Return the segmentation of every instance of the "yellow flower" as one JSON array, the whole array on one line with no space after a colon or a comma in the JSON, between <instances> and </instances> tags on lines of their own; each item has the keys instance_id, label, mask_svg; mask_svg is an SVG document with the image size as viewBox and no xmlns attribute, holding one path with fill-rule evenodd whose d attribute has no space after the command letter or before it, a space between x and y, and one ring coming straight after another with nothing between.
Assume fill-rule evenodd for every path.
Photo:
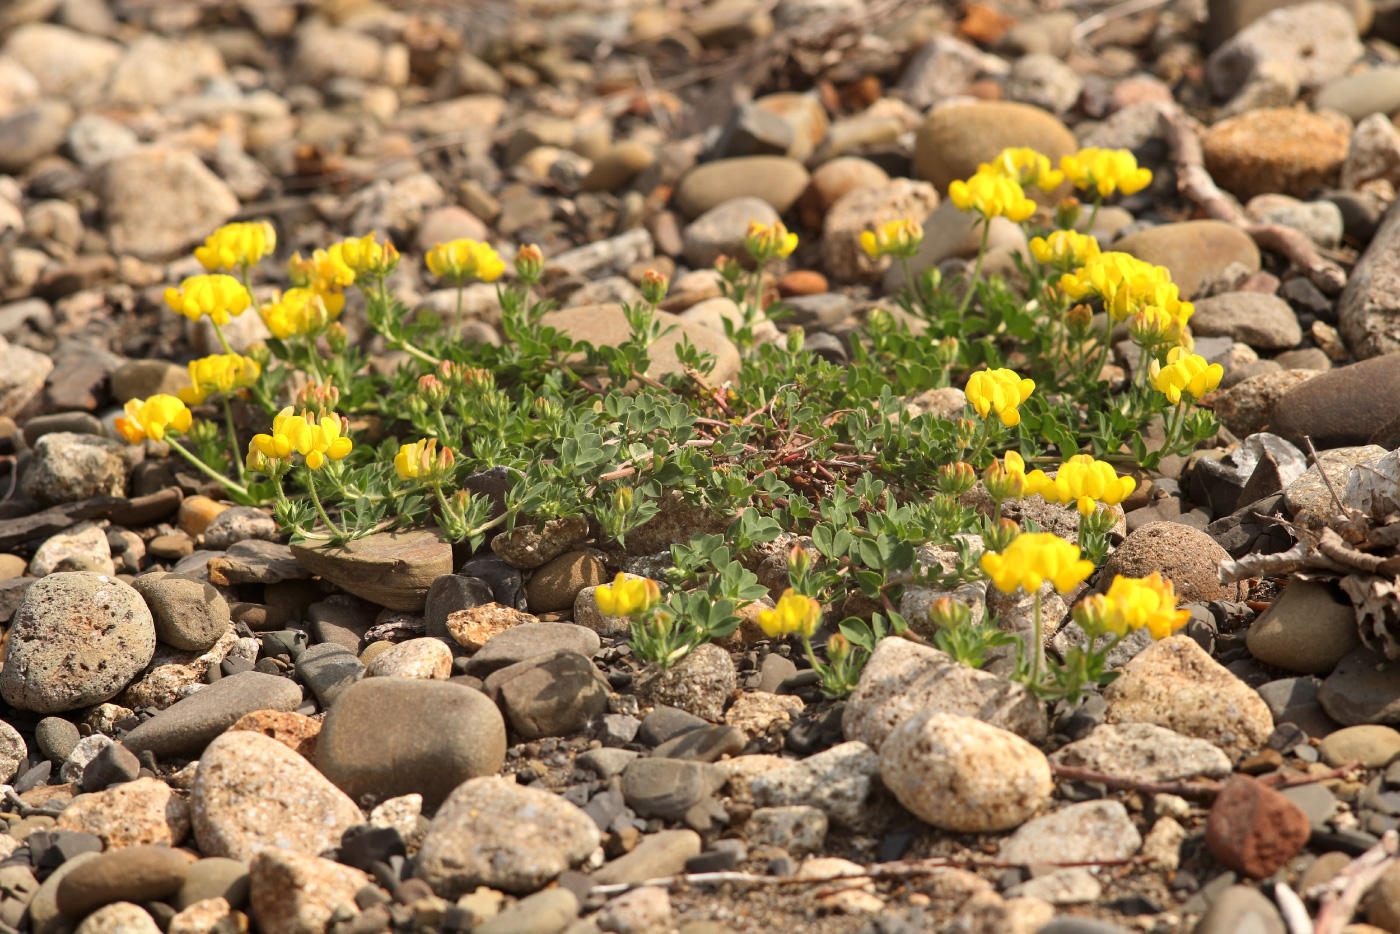
<instances>
[{"instance_id":1,"label":"yellow flower","mask_svg":"<svg viewBox=\"0 0 1400 934\"><path fill-rule=\"evenodd\" d=\"M1094 511L1096 502L1111 506L1120 504L1136 487L1135 480L1129 476L1118 476L1111 465L1086 454L1072 456L1062 464L1053 480L1040 471L1035 471L1027 477L1027 483L1033 492L1040 493L1046 500L1064 505L1074 502L1081 515L1088 516Z\"/></svg>"},{"instance_id":2,"label":"yellow flower","mask_svg":"<svg viewBox=\"0 0 1400 934\"><path fill-rule=\"evenodd\" d=\"M635 617L647 612L660 604L660 594L659 587L655 581L644 578L628 579L624 573L619 572L611 585L599 585L595 591L595 600L602 615L613 617Z\"/></svg>"},{"instance_id":3,"label":"yellow flower","mask_svg":"<svg viewBox=\"0 0 1400 934\"><path fill-rule=\"evenodd\" d=\"M1100 247L1095 237L1070 230L1056 230L1047 237L1037 237L1030 240L1029 248L1035 259L1041 264L1058 266L1062 269L1069 269L1085 265L1100 254Z\"/></svg>"},{"instance_id":4,"label":"yellow flower","mask_svg":"<svg viewBox=\"0 0 1400 934\"><path fill-rule=\"evenodd\" d=\"M213 393L229 393L236 389L252 387L261 374L261 367L254 358L233 354L220 354L202 358L190 362L188 366L192 387L179 390L179 398L188 405L200 405Z\"/></svg>"},{"instance_id":5,"label":"yellow flower","mask_svg":"<svg viewBox=\"0 0 1400 934\"><path fill-rule=\"evenodd\" d=\"M786 258L792 254L798 244L798 235L788 232L782 221L777 221L770 227L755 220L751 220L743 241L745 247L755 262L764 263L776 258Z\"/></svg>"},{"instance_id":6,"label":"yellow flower","mask_svg":"<svg viewBox=\"0 0 1400 934\"><path fill-rule=\"evenodd\" d=\"M192 422L192 415L180 398L167 394L157 394L145 399L131 399L124 406L124 416L116 419L115 428L129 443L138 444L148 438L157 441L163 440L166 434L182 434L188 431Z\"/></svg>"},{"instance_id":7,"label":"yellow flower","mask_svg":"<svg viewBox=\"0 0 1400 934\"><path fill-rule=\"evenodd\" d=\"M1166 311L1158 306L1147 305L1129 319L1129 336L1135 343L1148 348L1165 343L1173 343L1180 339L1181 323Z\"/></svg>"},{"instance_id":8,"label":"yellow flower","mask_svg":"<svg viewBox=\"0 0 1400 934\"><path fill-rule=\"evenodd\" d=\"M1172 282L1169 270L1120 252L1105 252L1097 255L1073 272L1060 276L1059 285L1071 299L1078 301L1088 297L1102 298L1106 310L1118 321L1126 320L1147 305L1155 305L1183 324L1194 311L1192 304L1179 300L1179 287Z\"/></svg>"},{"instance_id":9,"label":"yellow flower","mask_svg":"<svg viewBox=\"0 0 1400 934\"><path fill-rule=\"evenodd\" d=\"M444 243L438 243L427 253L426 262L430 271L437 277L454 280L459 283L469 278L475 278L483 282L493 282L503 274L506 266L495 250L487 244L469 239L457 239Z\"/></svg>"},{"instance_id":10,"label":"yellow flower","mask_svg":"<svg viewBox=\"0 0 1400 934\"><path fill-rule=\"evenodd\" d=\"M989 494L995 501L999 502L1009 499L1020 499L1032 491L1028 487L1024 461L1016 451L1007 451L1000 462L994 460L983 474L984 484Z\"/></svg>"},{"instance_id":11,"label":"yellow flower","mask_svg":"<svg viewBox=\"0 0 1400 934\"><path fill-rule=\"evenodd\" d=\"M1014 179L992 174L976 174L965 181L959 180L952 182L949 187L949 198L960 211L980 213L987 221L996 216L1005 216L1010 220L1018 223L1030 217L1036 209L1035 203L1026 197L1020 184Z\"/></svg>"},{"instance_id":12,"label":"yellow flower","mask_svg":"<svg viewBox=\"0 0 1400 934\"><path fill-rule=\"evenodd\" d=\"M327 249L316 249L310 259L303 259L299 253L294 253L288 263L288 274L295 286L323 291L342 288L353 284L355 280L355 270L347 265L343 257L344 243L338 243Z\"/></svg>"},{"instance_id":13,"label":"yellow flower","mask_svg":"<svg viewBox=\"0 0 1400 934\"><path fill-rule=\"evenodd\" d=\"M421 480L430 484L439 483L449 478L456 457L450 448L443 447L440 452L436 450L437 439L424 439L416 442L403 444L394 459L395 470L401 480Z\"/></svg>"},{"instance_id":14,"label":"yellow flower","mask_svg":"<svg viewBox=\"0 0 1400 934\"><path fill-rule=\"evenodd\" d=\"M1153 387L1166 395L1172 405L1178 404L1184 392L1198 400L1219 386L1224 371L1220 364L1210 364L1200 355L1189 353L1182 347L1175 347L1167 354L1168 366L1162 367L1153 359L1149 373Z\"/></svg>"},{"instance_id":15,"label":"yellow flower","mask_svg":"<svg viewBox=\"0 0 1400 934\"><path fill-rule=\"evenodd\" d=\"M376 241L374 231L360 238L351 238L333 246L332 251L338 247L341 261L355 273L356 279L365 278L381 279L393 272L399 262L399 254L391 241L387 240L381 244Z\"/></svg>"},{"instance_id":16,"label":"yellow flower","mask_svg":"<svg viewBox=\"0 0 1400 934\"><path fill-rule=\"evenodd\" d=\"M208 316L215 324L222 325L228 323L231 316L239 316L251 305L251 298L243 284L233 277L225 274L206 274L186 278L178 288L166 288L164 295L165 301L170 308L184 315L191 321L197 321L203 316Z\"/></svg>"},{"instance_id":17,"label":"yellow flower","mask_svg":"<svg viewBox=\"0 0 1400 934\"><path fill-rule=\"evenodd\" d=\"M1176 608L1177 599L1171 579L1164 579L1158 571L1145 578L1127 578L1116 575L1105 596L1107 627L1121 635L1129 629L1147 628L1154 641L1166 638L1190 620L1190 610Z\"/></svg>"},{"instance_id":18,"label":"yellow flower","mask_svg":"<svg viewBox=\"0 0 1400 934\"><path fill-rule=\"evenodd\" d=\"M256 434L249 445L250 454L255 447L267 459L286 459L294 452L302 454L308 467L314 470L320 469L327 459L339 461L349 454L353 446L350 438L342 436L343 420L333 412L317 419L295 414L290 406L281 411L274 419L272 434Z\"/></svg>"},{"instance_id":19,"label":"yellow flower","mask_svg":"<svg viewBox=\"0 0 1400 934\"><path fill-rule=\"evenodd\" d=\"M1064 173L1052 168L1048 157L1028 147L1012 147L1004 149L991 163L984 163L978 166L978 174L996 175L1012 179L1022 186L1036 186L1047 192L1057 188L1064 180Z\"/></svg>"},{"instance_id":20,"label":"yellow flower","mask_svg":"<svg viewBox=\"0 0 1400 934\"><path fill-rule=\"evenodd\" d=\"M880 225L873 231L863 231L860 236L860 243L866 254L872 258L890 255L908 258L915 254L924 237L921 225L911 219L899 219Z\"/></svg>"},{"instance_id":21,"label":"yellow flower","mask_svg":"<svg viewBox=\"0 0 1400 934\"><path fill-rule=\"evenodd\" d=\"M1061 157L1060 167L1068 179L1079 189L1095 189L1100 197L1106 197L1116 190L1129 196L1147 187L1153 178L1150 170L1138 167L1135 157L1126 149L1110 150L1095 148L1085 148L1074 155Z\"/></svg>"},{"instance_id":22,"label":"yellow flower","mask_svg":"<svg viewBox=\"0 0 1400 934\"><path fill-rule=\"evenodd\" d=\"M814 633L821 616L821 605L814 599L797 594L792 588L787 588L779 599L775 608L761 610L758 615L758 625L769 637L776 638L791 633L797 633L809 637Z\"/></svg>"},{"instance_id":23,"label":"yellow flower","mask_svg":"<svg viewBox=\"0 0 1400 934\"><path fill-rule=\"evenodd\" d=\"M345 299L343 294L302 287L297 287L276 295L273 301L259 308L259 315L272 333L277 337L284 340L295 336L318 333L339 316L344 307Z\"/></svg>"},{"instance_id":24,"label":"yellow flower","mask_svg":"<svg viewBox=\"0 0 1400 934\"><path fill-rule=\"evenodd\" d=\"M269 222L231 222L219 228L205 240L204 245L194 250L194 255L204 268L210 272L254 265L276 249L276 231Z\"/></svg>"},{"instance_id":25,"label":"yellow flower","mask_svg":"<svg viewBox=\"0 0 1400 934\"><path fill-rule=\"evenodd\" d=\"M1030 594L1035 593L1047 579L1062 594L1067 593L1093 573L1095 567L1091 561L1080 559L1080 551L1076 546L1051 533L1022 533L1001 553L984 552L980 566L999 590L1009 594L1020 587Z\"/></svg>"},{"instance_id":26,"label":"yellow flower","mask_svg":"<svg viewBox=\"0 0 1400 934\"><path fill-rule=\"evenodd\" d=\"M1031 395L1035 388L1034 381L1022 378L1012 370L1003 368L995 370L983 370L972 374L965 389L965 395L979 416L985 419L995 413L1006 427L1013 427L1019 423L1020 417L1017 408Z\"/></svg>"}]
</instances>

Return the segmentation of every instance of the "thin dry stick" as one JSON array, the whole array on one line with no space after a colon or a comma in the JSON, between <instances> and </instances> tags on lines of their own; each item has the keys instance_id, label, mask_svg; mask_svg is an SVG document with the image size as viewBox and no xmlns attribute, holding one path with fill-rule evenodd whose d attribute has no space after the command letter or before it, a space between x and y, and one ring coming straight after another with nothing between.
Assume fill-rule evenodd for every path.
<instances>
[{"instance_id":1,"label":"thin dry stick","mask_svg":"<svg viewBox=\"0 0 1400 934\"><path fill-rule=\"evenodd\" d=\"M1320 900L1320 908L1315 925L1315 934L1339 934L1351 920L1361 899L1369 889L1396 860L1396 854L1400 846L1400 835L1394 830L1387 830L1377 844L1356 858L1327 883L1314 887L1303 894Z\"/></svg>"},{"instance_id":2,"label":"thin dry stick","mask_svg":"<svg viewBox=\"0 0 1400 934\"><path fill-rule=\"evenodd\" d=\"M1164 793L1201 801L1212 800L1224 787L1222 783L1210 780L1196 781L1150 781L1106 773L1091 769L1050 763L1052 772L1057 779L1068 781L1084 781L1102 784L1114 788L1151 794ZM1342 778L1361 767L1361 762L1355 761L1322 773L1291 776L1277 774L1260 779L1262 783L1277 788L1284 788Z\"/></svg>"},{"instance_id":3,"label":"thin dry stick","mask_svg":"<svg viewBox=\"0 0 1400 934\"><path fill-rule=\"evenodd\" d=\"M1174 105L1160 104L1159 119L1175 157L1179 191L1187 198L1196 203L1211 217L1238 227L1250 236L1259 247L1282 255L1303 272L1326 295L1336 295L1346 286L1347 276L1339 265L1319 255L1308 237L1299 231L1276 224L1257 224L1249 221L1237 204L1218 188L1204 166L1202 148L1188 117Z\"/></svg>"}]
</instances>

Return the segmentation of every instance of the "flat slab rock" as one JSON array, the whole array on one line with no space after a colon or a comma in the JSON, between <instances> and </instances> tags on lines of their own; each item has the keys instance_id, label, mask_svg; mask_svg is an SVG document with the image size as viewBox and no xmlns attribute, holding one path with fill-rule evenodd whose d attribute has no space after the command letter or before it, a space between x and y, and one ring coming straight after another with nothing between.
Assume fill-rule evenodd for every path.
<instances>
[{"instance_id":1,"label":"flat slab rock","mask_svg":"<svg viewBox=\"0 0 1400 934\"><path fill-rule=\"evenodd\" d=\"M340 545L291 545L291 552L307 570L366 600L397 610L420 613L424 608L428 589L436 578L453 572L452 547L435 532L420 530L404 532L381 532Z\"/></svg>"}]
</instances>

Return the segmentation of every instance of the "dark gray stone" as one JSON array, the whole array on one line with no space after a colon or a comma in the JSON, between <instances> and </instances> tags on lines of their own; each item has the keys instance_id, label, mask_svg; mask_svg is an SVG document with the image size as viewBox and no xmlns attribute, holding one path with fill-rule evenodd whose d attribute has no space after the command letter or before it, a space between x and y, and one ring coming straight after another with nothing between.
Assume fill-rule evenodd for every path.
<instances>
[{"instance_id":1,"label":"dark gray stone","mask_svg":"<svg viewBox=\"0 0 1400 934\"><path fill-rule=\"evenodd\" d=\"M652 753L654 757L678 759L702 762L716 762L725 755L736 756L747 744L747 736L734 726L719 725L688 731L657 746Z\"/></svg>"},{"instance_id":2,"label":"dark gray stone","mask_svg":"<svg viewBox=\"0 0 1400 934\"><path fill-rule=\"evenodd\" d=\"M130 749L119 743L113 743L105 747L93 758L83 770L81 782L83 792L89 793L103 790L112 785L135 780L138 776L141 766L139 759Z\"/></svg>"},{"instance_id":3,"label":"dark gray stone","mask_svg":"<svg viewBox=\"0 0 1400 934\"><path fill-rule=\"evenodd\" d=\"M637 737L638 741L650 746L656 746L685 732L702 728L710 725L706 720L677 708L662 705L656 707L643 721Z\"/></svg>"},{"instance_id":4,"label":"dark gray stone","mask_svg":"<svg viewBox=\"0 0 1400 934\"><path fill-rule=\"evenodd\" d=\"M151 611L159 641L174 648L186 651L203 651L214 645L228 630L231 620L228 603L215 587L206 581L164 572L156 572L136 577L131 584L143 597Z\"/></svg>"},{"instance_id":5,"label":"dark gray stone","mask_svg":"<svg viewBox=\"0 0 1400 934\"><path fill-rule=\"evenodd\" d=\"M468 663L467 674L484 677L495 671L528 659L560 651L572 651L589 658L598 651L601 641L597 633L590 629L570 623L557 623L542 622L517 625L489 639Z\"/></svg>"},{"instance_id":6,"label":"dark gray stone","mask_svg":"<svg viewBox=\"0 0 1400 934\"><path fill-rule=\"evenodd\" d=\"M724 774L712 764L675 759L639 758L630 763L622 773L622 790L628 805L641 816L678 820L682 819L690 809L715 793L726 781Z\"/></svg>"},{"instance_id":7,"label":"dark gray stone","mask_svg":"<svg viewBox=\"0 0 1400 934\"><path fill-rule=\"evenodd\" d=\"M214 739L241 717L256 710L269 709L283 711L293 711L302 701L301 689L289 679L254 671L226 677L190 695L136 727L122 740L127 747L138 754L148 750L159 758L178 756L195 757Z\"/></svg>"},{"instance_id":8,"label":"dark gray stone","mask_svg":"<svg viewBox=\"0 0 1400 934\"><path fill-rule=\"evenodd\" d=\"M444 640L450 644L454 642L446 624L447 617L454 612L473 608L496 602L493 590L487 582L479 578L452 574L437 577L428 589L425 610L425 632L427 636Z\"/></svg>"},{"instance_id":9,"label":"dark gray stone","mask_svg":"<svg viewBox=\"0 0 1400 934\"><path fill-rule=\"evenodd\" d=\"M329 709L344 691L363 677L366 668L353 652L338 644L324 643L312 647L306 650L296 664L296 676L310 688L323 708Z\"/></svg>"},{"instance_id":10,"label":"dark gray stone","mask_svg":"<svg viewBox=\"0 0 1400 934\"><path fill-rule=\"evenodd\" d=\"M311 604L307 609L307 618L313 635L318 643L333 643L357 653L364 635L374 623L377 611L373 605L357 598L339 596L334 599Z\"/></svg>"},{"instance_id":11,"label":"dark gray stone","mask_svg":"<svg viewBox=\"0 0 1400 934\"><path fill-rule=\"evenodd\" d=\"M77 726L69 720L58 717L44 717L35 727L35 739L40 752L50 761L61 764L66 760L81 738L81 734Z\"/></svg>"},{"instance_id":12,"label":"dark gray stone","mask_svg":"<svg viewBox=\"0 0 1400 934\"><path fill-rule=\"evenodd\" d=\"M477 578L486 582L492 591L494 602L523 611L527 609L527 601L525 596L523 575L520 570L498 556L490 555L470 559L457 571L460 576Z\"/></svg>"},{"instance_id":13,"label":"dark gray stone","mask_svg":"<svg viewBox=\"0 0 1400 934\"><path fill-rule=\"evenodd\" d=\"M516 732L526 739L535 739L547 736L564 736L585 731L589 723L607 711L609 688L606 678L593 665L590 659L574 652L567 651L525 660L494 672L485 679L485 693L498 702Z\"/></svg>"}]
</instances>

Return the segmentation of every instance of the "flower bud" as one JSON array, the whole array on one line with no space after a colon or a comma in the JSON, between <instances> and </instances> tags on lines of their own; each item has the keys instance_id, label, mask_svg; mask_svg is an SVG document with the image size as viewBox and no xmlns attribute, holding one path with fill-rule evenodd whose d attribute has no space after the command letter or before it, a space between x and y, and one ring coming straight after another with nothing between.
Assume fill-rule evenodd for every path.
<instances>
[{"instance_id":1,"label":"flower bud","mask_svg":"<svg viewBox=\"0 0 1400 934\"><path fill-rule=\"evenodd\" d=\"M955 629L965 626L969 623L971 615L971 609L965 604L946 596L934 601L929 610L929 618L939 629Z\"/></svg>"},{"instance_id":2,"label":"flower bud","mask_svg":"<svg viewBox=\"0 0 1400 934\"><path fill-rule=\"evenodd\" d=\"M927 296L936 294L941 289L942 281L942 272L936 265L930 265L920 273L918 278L921 295Z\"/></svg>"},{"instance_id":3,"label":"flower bud","mask_svg":"<svg viewBox=\"0 0 1400 934\"><path fill-rule=\"evenodd\" d=\"M1064 230L1072 230L1078 224L1082 214L1082 207L1080 201L1073 197L1067 197L1057 204L1055 211L1055 224L1057 228Z\"/></svg>"},{"instance_id":4,"label":"flower bud","mask_svg":"<svg viewBox=\"0 0 1400 934\"><path fill-rule=\"evenodd\" d=\"M620 515L625 515L631 512L634 500L634 495L633 491L630 487L622 486L614 490L613 499L613 506L615 511Z\"/></svg>"},{"instance_id":5,"label":"flower bud","mask_svg":"<svg viewBox=\"0 0 1400 934\"><path fill-rule=\"evenodd\" d=\"M327 343L332 352L339 354L344 352L348 345L348 333L345 327L340 322L335 321L328 326L326 332Z\"/></svg>"},{"instance_id":6,"label":"flower bud","mask_svg":"<svg viewBox=\"0 0 1400 934\"><path fill-rule=\"evenodd\" d=\"M725 255L721 255L716 259L715 269L726 282L737 283L744 274L743 268L738 261Z\"/></svg>"},{"instance_id":7,"label":"flower bud","mask_svg":"<svg viewBox=\"0 0 1400 934\"><path fill-rule=\"evenodd\" d=\"M955 423L955 441L958 446L963 448L970 447L976 435L976 423L969 419L963 418L958 418Z\"/></svg>"},{"instance_id":8,"label":"flower bud","mask_svg":"<svg viewBox=\"0 0 1400 934\"><path fill-rule=\"evenodd\" d=\"M448 386L435 375L430 373L419 378L417 387L418 395L433 409L440 409L447 400L449 392Z\"/></svg>"},{"instance_id":9,"label":"flower bud","mask_svg":"<svg viewBox=\"0 0 1400 934\"><path fill-rule=\"evenodd\" d=\"M1065 321L1072 335L1081 340L1088 336L1092 325L1092 312L1087 304L1078 304L1073 306L1066 312Z\"/></svg>"},{"instance_id":10,"label":"flower bud","mask_svg":"<svg viewBox=\"0 0 1400 934\"><path fill-rule=\"evenodd\" d=\"M1001 462L993 461L983 473L983 481L989 495L994 501L999 503L1008 499L1020 499L1026 494L1026 482L1023 474L1007 470Z\"/></svg>"},{"instance_id":11,"label":"flower bud","mask_svg":"<svg viewBox=\"0 0 1400 934\"><path fill-rule=\"evenodd\" d=\"M1021 534L1022 530L1016 522L1006 518L1002 518L996 523L984 529L983 538L986 550L995 553L1001 553Z\"/></svg>"},{"instance_id":12,"label":"flower bud","mask_svg":"<svg viewBox=\"0 0 1400 934\"><path fill-rule=\"evenodd\" d=\"M976 472L972 465L965 462L958 462L942 465L938 471L938 488L941 493L953 496L960 496L968 491L975 485L977 478Z\"/></svg>"},{"instance_id":13,"label":"flower bud","mask_svg":"<svg viewBox=\"0 0 1400 934\"><path fill-rule=\"evenodd\" d=\"M256 362L261 370L265 371L271 359L271 352L264 343L260 341L249 346L246 351L246 355Z\"/></svg>"},{"instance_id":14,"label":"flower bud","mask_svg":"<svg viewBox=\"0 0 1400 934\"><path fill-rule=\"evenodd\" d=\"M799 326L794 326L786 332L786 346L789 353L795 354L801 351L805 343L805 330Z\"/></svg>"},{"instance_id":15,"label":"flower bud","mask_svg":"<svg viewBox=\"0 0 1400 934\"><path fill-rule=\"evenodd\" d=\"M786 559L788 571L791 576L798 578L805 576L812 566L813 560L811 553L801 546L794 544L789 551Z\"/></svg>"},{"instance_id":16,"label":"flower bud","mask_svg":"<svg viewBox=\"0 0 1400 934\"><path fill-rule=\"evenodd\" d=\"M653 305L658 305L665 299L669 285L669 280L665 275L655 270L648 269L643 273L640 283L640 290L644 300Z\"/></svg>"},{"instance_id":17,"label":"flower bud","mask_svg":"<svg viewBox=\"0 0 1400 934\"><path fill-rule=\"evenodd\" d=\"M1102 594L1094 594L1079 601L1072 610L1072 618L1088 636L1092 638L1103 634L1110 629L1110 611L1107 598Z\"/></svg>"},{"instance_id":18,"label":"flower bud","mask_svg":"<svg viewBox=\"0 0 1400 934\"><path fill-rule=\"evenodd\" d=\"M843 634L835 633L829 637L826 648L828 658L833 666L839 666L849 655L851 646L849 641Z\"/></svg>"},{"instance_id":19,"label":"flower bud","mask_svg":"<svg viewBox=\"0 0 1400 934\"><path fill-rule=\"evenodd\" d=\"M515 267L522 280L529 284L534 284L539 281L543 271L544 263L544 256L538 245L532 244L523 245L518 251L515 260Z\"/></svg>"}]
</instances>

